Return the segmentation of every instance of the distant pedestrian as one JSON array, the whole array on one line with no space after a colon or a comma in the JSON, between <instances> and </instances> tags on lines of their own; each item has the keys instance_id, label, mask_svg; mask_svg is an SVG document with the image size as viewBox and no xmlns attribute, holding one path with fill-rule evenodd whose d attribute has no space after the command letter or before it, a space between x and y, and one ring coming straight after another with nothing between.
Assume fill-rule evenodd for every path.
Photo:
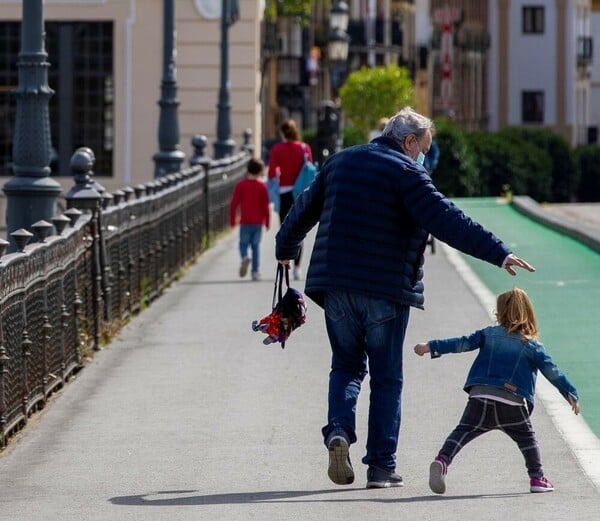
<instances>
[{"instance_id":1,"label":"distant pedestrian","mask_svg":"<svg viewBox=\"0 0 600 521\"><path fill-rule=\"evenodd\" d=\"M270 218L269 195L265 184L261 178L264 174L265 165L261 159L253 158L248 161L246 176L235 185L230 204L230 224L233 228L238 222L240 226L239 237L239 247L241 258L241 264L239 270L239 277L245 277L252 263L251 275L253 280L260 280L260 242L262 238L262 230L263 224L268 231L270 224ZM249 247L251 249L252 257L247 256Z\"/></svg>"},{"instance_id":2,"label":"distant pedestrian","mask_svg":"<svg viewBox=\"0 0 600 521\"><path fill-rule=\"evenodd\" d=\"M280 196L279 209L280 225L282 224L294 202L293 190L295 183L306 160L313 162L312 150L309 145L303 142L296 122L292 119L287 119L282 122L280 126L282 141L274 145L270 152L268 170L269 179L278 178ZM296 281L302 278L301 261L302 247L300 247L294 262L293 276Z\"/></svg>"},{"instance_id":3,"label":"distant pedestrian","mask_svg":"<svg viewBox=\"0 0 600 521\"><path fill-rule=\"evenodd\" d=\"M518 446L522 453L530 480L530 492L549 492L554 490L552 483L544 476L539 447L530 419L534 403L535 384L538 370L552 383L569 403L574 413L579 415L580 407L576 389L554 363L538 339L538 328L533 306L526 292L518 288L514 288L497 296L496 313L498 325L479 330L467 336L437 340L417 344L414 349L419 356L430 353L432 358L437 358L444 354L479 350L468 375L464 388L469 394L469 399L459 424L447 438L438 455L430 466L429 486L434 493L442 494L446 491L445 478L448 467L462 448L477 437L493 430L499 430L507 434Z\"/></svg>"}]
</instances>

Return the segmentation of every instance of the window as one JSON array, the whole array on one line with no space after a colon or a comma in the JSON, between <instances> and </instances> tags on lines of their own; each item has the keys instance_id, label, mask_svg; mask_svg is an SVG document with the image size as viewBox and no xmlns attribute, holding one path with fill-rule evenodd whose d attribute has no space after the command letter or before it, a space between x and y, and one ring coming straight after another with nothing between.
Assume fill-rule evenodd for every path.
<instances>
[{"instance_id":1,"label":"window","mask_svg":"<svg viewBox=\"0 0 600 521\"><path fill-rule=\"evenodd\" d=\"M112 176L114 132L113 26L112 22L50 22L45 22L47 60L50 64L48 71L48 83L54 94L49 101L49 110L52 146L51 175L70 175L69 165L71 156L78 147L87 146L94 151L96 158L93 174L101 176ZM3 119L0 129L0 174L12 176L12 144L15 122L16 100L9 92L17 87L18 79L17 61L20 50L20 22L0 22L0 112L9 116Z\"/></svg>"},{"instance_id":2,"label":"window","mask_svg":"<svg viewBox=\"0 0 600 521\"><path fill-rule=\"evenodd\" d=\"M523 34L544 34L544 6L525 6L522 8L523 18Z\"/></svg>"},{"instance_id":3,"label":"window","mask_svg":"<svg viewBox=\"0 0 600 521\"><path fill-rule=\"evenodd\" d=\"M3 114L0 118L0 175L12 175L12 145L16 114L16 107L15 98L11 93L18 85L18 72L16 66L20 43L20 23L0 23L0 114Z\"/></svg>"},{"instance_id":4,"label":"window","mask_svg":"<svg viewBox=\"0 0 600 521\"><path fill-rule=\"evenodd\" d=\"M544 91L524 91L522 94L522 123L544 123Z\"/></svg>"}]
</instances>

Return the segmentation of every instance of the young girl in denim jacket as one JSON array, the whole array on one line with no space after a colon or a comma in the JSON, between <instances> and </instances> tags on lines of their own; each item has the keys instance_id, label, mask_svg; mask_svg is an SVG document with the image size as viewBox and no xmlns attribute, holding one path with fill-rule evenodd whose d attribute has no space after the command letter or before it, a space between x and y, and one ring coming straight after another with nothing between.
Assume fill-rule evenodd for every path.
<instances>
[{"instance_id":1,"label":"young girl in denim jacket","mask_svg":"<svg viewBox=\"0 0 600 521\"><path fill-rule=\"evenodd\" d=\"M431 463L429 485L433 492L443 494L446 488L445 479L448 467L461 449L468 443L482 434L497 429L503 431L517 444L523 455L529 476L531 492L549 492L555 490L550 481L544 477L539 448L529 417L533 409L536 377L538 370L552 383L570 404L574 413L578 414L580 410L577 391L552 360L538 340L538 327L532 304L524 290L514 288L497 296L497 326L488 327L466 336L419 343L413 349L420 356L430 352L432 358L437 358L444 354L480 350L471 367L464 388L469 394L469 399L460 422L447 438L435 460Z\"/></svg>"}]
</instances>

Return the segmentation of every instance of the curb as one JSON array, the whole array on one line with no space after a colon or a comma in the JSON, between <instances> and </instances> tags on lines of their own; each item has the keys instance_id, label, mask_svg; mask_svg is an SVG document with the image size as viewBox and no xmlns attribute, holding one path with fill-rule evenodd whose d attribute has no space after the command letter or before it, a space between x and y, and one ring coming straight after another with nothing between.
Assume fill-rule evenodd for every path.
<instances>
[{"instance_id":1,"label":"curb","mask_svg":"<svg viewBox=\"0 0 600 521\"><path fill-rule=\"evenodd\" d=\"M600 253L600 230L587 225L574 222L569 222L548 212L534 200L528 196L514 196L512 200L511 204L517 211L555 230L579 241L585 244L594 250Z\"/></svg>"}]
</instances>

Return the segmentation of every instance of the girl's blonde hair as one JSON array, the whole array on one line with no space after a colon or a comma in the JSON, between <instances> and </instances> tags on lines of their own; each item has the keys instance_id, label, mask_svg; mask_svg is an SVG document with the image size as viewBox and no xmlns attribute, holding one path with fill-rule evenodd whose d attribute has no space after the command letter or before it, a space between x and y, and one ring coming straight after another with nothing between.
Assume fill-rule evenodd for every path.
<instances>
[{"instance_id":1,"label":"girl's blonde hair","mask_svg":"<svg viewBox=\"0 0 600 521\"><path fill-rule=\"evenodd\" d=\"M538 337L538 329L537 322L532 303L524 290L514 287L514 288L497 296L497 320L499 324L507 329L509 333L519 333L527 340Z\"/></svg>"}]
</instances>

